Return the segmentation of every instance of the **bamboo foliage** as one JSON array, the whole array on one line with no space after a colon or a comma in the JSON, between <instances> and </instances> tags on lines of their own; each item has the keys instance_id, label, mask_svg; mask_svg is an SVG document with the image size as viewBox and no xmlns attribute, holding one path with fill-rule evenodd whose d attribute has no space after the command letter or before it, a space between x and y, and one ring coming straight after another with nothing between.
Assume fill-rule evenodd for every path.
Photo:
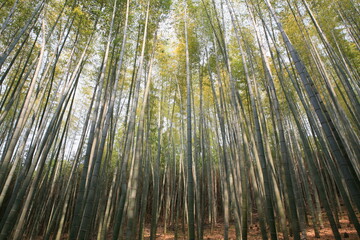
<instances>
[{"instance_id":1,"label":"bamboo foliage","mask_svg":"<svg viewBox=\"0 0 360 240\"><path fill-rule=\"evenodd\" d=\"M159 234L174 234L175 239L203 239L221 223L224 239L231 239L230 229L235 228L236 239L248 239L250 228L255 223L262 239L307 239L307 228L313 228L316 236L321 237L321 228L329 222L335 239L340 239L340 221L345 213L359 236L360 185L359 64L359 5L353 0L320 1L292 0L281 1L255 0L172 0L46 0L38 2L11 0L0 4L0 73L0 239L156 239Z\"/></svg>"}]
</instances>

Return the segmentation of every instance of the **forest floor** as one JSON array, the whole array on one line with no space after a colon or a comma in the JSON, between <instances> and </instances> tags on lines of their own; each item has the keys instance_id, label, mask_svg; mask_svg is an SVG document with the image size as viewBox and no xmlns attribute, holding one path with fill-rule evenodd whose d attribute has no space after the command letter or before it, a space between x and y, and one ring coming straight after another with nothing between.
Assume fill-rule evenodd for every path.
<instances>
[{"instance_id":1,"label":"forest floor","mask_svg":"<svg viewBox=\"0 0 360 240\"><path fill-rule=\"evenodd\" d=\"M349 223L348 216L341 216L340 223L341 227L339 229L342 239L349 240L358 240L360 239L353 225ZM306 234L307 236L306 240L313 240L318 239L331 240L335 239L332 232L330 225L325 216L323 217L324 223L324 228L320 229L320 238L316 238L315 235L314 229L308 226ZM224 228L223 224L220 223L215 225L214 229L211 232L211 226L207 224L204 228L204 240L220 240L224 239L223 234ZM261 233L258 224L253 224L249 226L248 236L248 240L256 240L261 239ZM159 227L156 239L159 240L170 240L175 239L174 232L171 228L167 230L167 234L165 235L162 227ZM236 236L235 229L233 225L231 225L229 231L229 240L235 240ZM187 239L187 235L183 233L181 226L179 226L178 233L178 240ZM150 239L150 226L146 226L144 233L144 240ZM282 234L279 234L279 239L283 239ZM293 238L291 237L288 239L292 240ZM310 222L310 216L309 219Z\"/></svg>"}]
</instances>

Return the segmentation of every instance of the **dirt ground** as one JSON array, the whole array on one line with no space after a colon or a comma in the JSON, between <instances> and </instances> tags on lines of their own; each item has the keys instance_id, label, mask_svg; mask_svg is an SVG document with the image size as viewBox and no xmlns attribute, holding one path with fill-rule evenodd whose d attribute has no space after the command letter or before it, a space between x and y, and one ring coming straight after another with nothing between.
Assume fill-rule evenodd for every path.
<instances>
[{"instance_id":1,"label":"dirt ground","mask_svg":"<svg viewBox=\"0 0 360 240\"><path fill-rule=\"evenodd\" d=\"M357 233L353 225L349 223L347 216L343 216L340 220L341 228L339 229L342 239L349 240L359 240L360 238ZM329 222L327 222L324 215L324 228L320 230L320 238L315 238L314 230L310 227L307 228L307 240L313 240L318 239L331 240L335 239L332 232ZM210 226L206 226L204 230L204 240L223 240L223 224L217 224L212 232ZM261 239L261 235L259 227L257 224L249 225L248 240L256 240ZM173 231L169 230L165 236L163 233L163 228L159 226L156 240L170 240L175 239ZM233 225L229 228L229 239L232 240L236 239L235 229ZM149 239L150 233L149 225L145 227L144 234L144 239ZM178 234L178 239L187 239L186 233L184 237L181 227L179 227ZM279 234L279 239L283 239L282 234ZM290 239L294 239L291 236Z\"/></svg>"}]
</instances>

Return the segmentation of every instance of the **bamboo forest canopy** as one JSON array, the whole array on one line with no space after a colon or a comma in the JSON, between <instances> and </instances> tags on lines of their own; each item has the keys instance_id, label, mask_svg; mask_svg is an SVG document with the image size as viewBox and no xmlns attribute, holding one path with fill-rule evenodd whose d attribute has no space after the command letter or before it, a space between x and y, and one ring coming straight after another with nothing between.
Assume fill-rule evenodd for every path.
<instances>
[{"instance_id":1,"label":"bamboo forest canopy","mask_svg":"<svg viewBox=\"0 0 360 240\"><path fill-rule=\"evenodd\" d=\"M325 237L320 230L328 225L335 240L342 239L340 219L348 218L356 238L360 236L360 23L360 3L356 0L52 0L0 0L0 239L154 239L160 234L172 234L175 239L210 239L209 234L220 222L222 239L248 239L254 223L258 227L258 239L306 239L310 228L317 237Z\"/></svg>"}]
</instances>

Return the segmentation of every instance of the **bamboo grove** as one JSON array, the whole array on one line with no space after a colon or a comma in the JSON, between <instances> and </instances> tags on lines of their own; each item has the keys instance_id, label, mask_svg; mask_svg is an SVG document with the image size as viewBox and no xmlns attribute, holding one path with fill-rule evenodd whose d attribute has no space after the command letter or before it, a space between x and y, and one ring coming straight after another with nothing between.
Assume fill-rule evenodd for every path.
<instances>
[{"instance_id":1,"label":"bamboo grove","mask_svg":"<svg viewBox=\"0 0 360 240\"><path fill-rule=\"evenodd\" d=\"M214 227L219 222L224 225L223 239L229 239L229 227L235 227L237 239L248 239L249 223L258 222L262 239L306 239L306 228L313 228L318 238L325 221L329 222L335 239L341 239L338 219L346 215L360 237L359 211L360 205L360 6L356 0L121 0L1 0L0 8L0 239L143 239L145 226L150 226L150 239L155 239L160 225L163 232L173 231L176 239L184 232L187 239L204 239L204 226Z\"/></svg>"}]
</instances>

